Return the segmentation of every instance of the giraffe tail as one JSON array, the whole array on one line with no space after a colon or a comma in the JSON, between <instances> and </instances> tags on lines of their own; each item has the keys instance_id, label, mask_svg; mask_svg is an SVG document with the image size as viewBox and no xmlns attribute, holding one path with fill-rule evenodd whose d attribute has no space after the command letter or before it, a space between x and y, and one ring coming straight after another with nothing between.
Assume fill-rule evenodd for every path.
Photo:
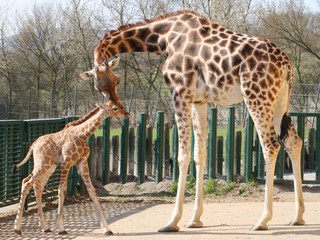
<instances>
[{"instance_id":1,"label":"giraffe tail","mask_svg":"<svg viewBox=\"0 0 320 240\"><path fill-rule=\"evenodd\" d=\"M283 75L284 80L286 80L288 85L287 94L288 94L287 99L287 109L282 118L281 123L280 130L281 128L280 134L280 138L283 142L288 136L288 133L289 127L292 123L292 120L289 114L289 110L290 98L294 82L294 74L291 65L286 65L285 68L284 77Z\"/></svg>"},{"instance_id":2,"label":"giraffe tail","mask_svg":"<svg viewBox=\"0 0 320 240\"><path fill-rule=\"evenodd\" d=\"M28 152L24 159L19 163L14 165L13 165L12 169L12 173L14 174L18 168L26 163L29 159L33 153L33 148L34 144L33 143L30 147Z\"/></svg>"}]
</instances>

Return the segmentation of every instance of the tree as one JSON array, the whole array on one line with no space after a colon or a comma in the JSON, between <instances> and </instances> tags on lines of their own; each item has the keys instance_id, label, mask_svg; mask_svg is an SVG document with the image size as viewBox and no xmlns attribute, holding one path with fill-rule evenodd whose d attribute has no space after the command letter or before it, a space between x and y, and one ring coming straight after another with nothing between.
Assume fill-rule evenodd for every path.
<instances>
[{"instance_id":1,"label":"tree","mask_svg":"<svg viewBox=\"0 0 320 240\"><path fill-rule=\"evenodd\" d=\"M255 32L260 35L263 35L269 38L287 53L291 60L295 68L297 86L294 90L296 93L309 95L311 92L303 87L305 83L312 84L317 84L320 80L320 74L313 70L320 67L320 44L318 40L320 37L320 30L319 26L320 18L319 14L317 14L307 9L302 0L296 1L284 1L265 6L260 6L260 10L257 13L257 18L260 22L256 24ZM305 105L304 100L300 98L298 103L295 105Z\"/></svg>"},{"instance_id":2,"label":"tree","mask_svg":"<svg viewBox=\"0 0 320 240\"><path fill-rule=\"evenodd\" d=\"M198 12L209 18L211 20L225 27L235 31L243 31L247 32L248 21L251 11L252 0L180 0L179 2L180 6L184 9L190 9Z\"/></svg>"}]
</instances>

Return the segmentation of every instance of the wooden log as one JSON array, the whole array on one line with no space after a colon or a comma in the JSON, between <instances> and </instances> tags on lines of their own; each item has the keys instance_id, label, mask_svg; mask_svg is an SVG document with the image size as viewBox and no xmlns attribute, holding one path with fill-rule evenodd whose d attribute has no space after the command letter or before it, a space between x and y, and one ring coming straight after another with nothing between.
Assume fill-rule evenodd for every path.
<instances>
[{"instance_id":1,"label":"wooden log","mask_svg":"<svg viewBox=\"0 0 320 240\"><path fill-rule=\"evenodd\" d=\"M114 177L119 175L118 171L119 163L119 136L117 135L112 137L111 146L111 165L110 169L111 171L111 175Z\"/></svg>"}]
</instances>

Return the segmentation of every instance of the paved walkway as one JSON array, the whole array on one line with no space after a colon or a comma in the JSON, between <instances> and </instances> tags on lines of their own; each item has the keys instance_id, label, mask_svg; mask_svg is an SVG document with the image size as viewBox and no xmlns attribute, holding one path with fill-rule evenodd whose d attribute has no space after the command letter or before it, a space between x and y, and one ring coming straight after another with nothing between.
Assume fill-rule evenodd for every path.
<instances>
[{"instance_id":1,"label":"paved walkway","mask_svg":"<svg viewBox=\"0 0 320 240\"><path fill-rule=\"evenodd\" d=\"M294 214L294 202L274 202L274 216L269 225L269 230L256 232L249 230L254 223L258 220L261 214L263 203L259 202L219 203L205 203L202 219L204 223L204 227L199 229L188 229L182 226L187 223L192 213L193 203L185 203L184 214L179 224L180 228L180 232L176 233L158 233L157 230L165 225L169 219L174 204L146 204L139 202L122 203L110 202L101 203L111 228L115 235L106 237L102 235L92 202L74 204L65 207L64 212L64 219L65 227L69 234L64 236L57 235L54 224L55 220L56 208L47 212L45 217L53 232L51 233L42 233L37 225L37 215L28 213L24 216L22 228L23 237L19 237L13 233L13 225L15 216L0 218L0 239L12 240L17 239L60 239L95 240L104 238L112 240L127 239L150 239L173 240L188 239L192 240L203 239L255 239L259 240L270 239L275 240L279 239L310 240L320 238L320 196L318 201L306 202L306 208L305 217L306 225L297 227L287 226Z\"/></svg>"}]
</instances>

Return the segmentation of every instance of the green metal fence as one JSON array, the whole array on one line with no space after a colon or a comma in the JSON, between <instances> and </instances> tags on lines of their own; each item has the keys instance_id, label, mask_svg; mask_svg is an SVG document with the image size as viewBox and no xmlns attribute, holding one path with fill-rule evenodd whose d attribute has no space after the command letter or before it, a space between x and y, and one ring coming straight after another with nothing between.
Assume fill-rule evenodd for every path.
<instances>
[{"instance_id":1,"label":"green metal fence","mask_svg":"<svg viewBox=\"0 0 320 240\"><path fill-rule=\"evenodd\" d=\"M25 125L23 121L0 121L0 207L11 204L19 199L20 187L20 179L18 175L12 175L11 170L13 164L17 162L24 153L23 149L21 147L24 143L24 138L23 134Z\"/></svg>"},{"instance_id":2,"label":"green metal fence","mask_svg":"<svg viewBox=\"0 0 320 240\"><path fill-rule=\"evenodd\" d=\"M14 174L11 172L13 165L19 163L25 156L32 142L40 136L45 134L59 131L64 127L66 123L71 121L75 118L63 118L59 119L39 120L29 120L21 121L23 120L0 121L0 207L12 204L17 202L20 196L21 181L32 171L33 165L33 160L32 158ZM45 188L44 195L44 199L56 195L59 178L59 172L57 169L49 180ZM32 190L29 198L28 199L28 203L34 200L33 194Z\"/></svg>"},{"instance_id":3,"label":"green metal fence","mask_svg":"<svg viewBox=\"0 0 320 240\"><path fill-rule=\"evenodd\" d=\"M166 125L164 121L164 113L159 111L156 126L156 134L154 144L152 144L152 135L147 127L147 114L140 114L135 137L132 127L129 128L129 120L122 120L120 152L119 179L121 183L126 183L128 174L133 172L128 161L135 154L136 178L139 184L143 183L147 174L152 175L158 183L165 178L170 178L176 181L178 177L177 159L178 155L178 133L177 128L174 124L171 129L171 147L168 143L168 131L164 131ZM218 136L217 125L217 108L209 109L208 141L207 146L208 156L206 168L208 178L225 177L229 182L239 177L249 181L253 179L264 180L264 162L260 145L255 132L253 123L250 116L247 120L245 129L241 132L235 130L235 110L231 107L228 114L227 136ZM41 135L58 131L63 128L65 124L74 119L68 118L60 119L16 121L0 121L0 207L18 202L20 195L21 180L29 174L33 167L32 159L15 174L10 173L12 166L23 159L31 143ZM306 151L304 147L302 150L302 177L304 183L320 184L320 113L315 114L307 113L291 113L299 135L305 140L308 135L308 142L314 142L314 150L308 150L313 160L306 165L305 159ZM101 161L102 173L101 182L106 185L109 181L110 165L110 119L106 119L103 124L102 153L98 161ZM286 155L282 149L277 160L276 181L283 182L292 180L286 178L287 169L285 167ZM73 195L77 188L81 188L81 181L75 168L70 171L68 182L68 194ZM50 197L56 195L58 183L59 171L57 170L47 184L45 193ZM196 175L191 160L190 175ZM154 172L150 173L148 164L152 164ZM311 127L313 134L310 138L307 133ZM311 179L306 177L307 173L312 175ZM92 167L91 162L89 158L89 166ZM312 117L313 124L309 124ZM147 156L154 153L153 157ZM165 170L170 166L170 171ZM91 138L89 145L93 142Z\"/></svg>"}]
</instances>

